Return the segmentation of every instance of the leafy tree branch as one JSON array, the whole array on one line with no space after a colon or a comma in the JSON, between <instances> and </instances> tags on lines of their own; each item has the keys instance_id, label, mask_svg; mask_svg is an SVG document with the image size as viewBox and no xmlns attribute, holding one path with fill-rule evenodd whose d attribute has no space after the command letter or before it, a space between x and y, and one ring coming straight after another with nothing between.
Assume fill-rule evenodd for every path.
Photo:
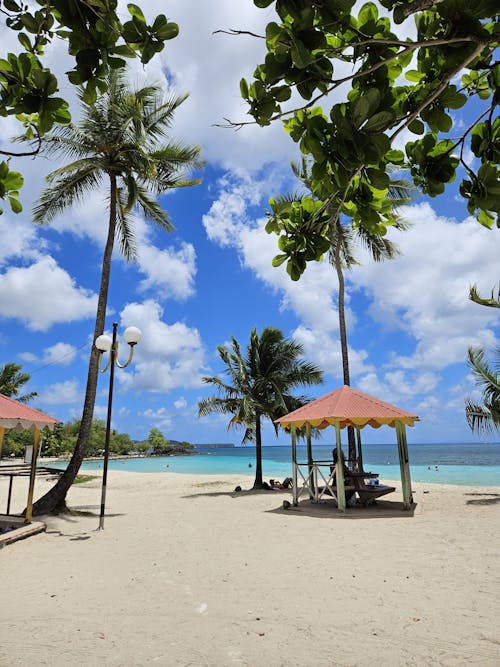
<instances>
[{"instance_id":1,"label":"leafy tree branch","mask_svg":"<svg viewBox=\"0 0 500 667\"><path fill-rule=\"evenodd\" d=\"M368 2L355 12L355 1L303 0L254 0L255 6L275 9L280 20L268 22L265 34L267 53L264 61L256 67L252 81L241 80L240 90L253 120L227 123L234 128L255 122L263 126L280 121L305 156L312 161L313 186L322 190L321 200L340 214L345 213L369 229L384 235L391 220L381 202L386 193L390 167L408 164L414 184L430 197L440 196L457 175L461 176L460 190L470 214L489 229L497 224L500 211L500 121L496 113L500 99L500 67L495 56L499 44L500 28L496 1L443 0L439 2L388 0ZM417 25L416 39L402 39L398 26L411 18ZM304 210L308 230L322 227L324 209L317 208L312 216ZM404 152L393 148L394 142L405 129L417 136L406 143ZM463 132L459 110L469 108L475 119ZM469 149L477 160L462 171L464 150ZM298 94L305 103L286 108L292 93ZM353 71L339 77L336 70L349 62ZM332 93L348 89L342 100Z\"/></svg>"},{"instance_id":2,"label":"leafy tree branch","mask_svg":"<svg viewBox=\"0 0 500 667\"><path fill-rule=\"evenodd\" d=\"M48 65L45 50L55 39L66 41L73 66L67 74L69 83L83 87L83 101L91 105L106 91L109 71L124 67L127 58L140 57L142 63L148 63L154 55L162 50L166 41L176 37L179 26L160 13L149 26L140 7L134 4L127 4L129 20L122 22L118 12L118 0L38 0L30 5L14 0L0 0L0 15L6 29L17 33L20 52L0 54L0 117L15 116L24 127L24 138L29 141L35 140L39 145L29 152L15 153L3 150L0 153L7 156L31 156L37 153L43 136L55 126L69 124L71 120L67 100L57 95L59 83ZM9 188L8 179L22 177L16 172L11 172L7 167L0 176L0 199L7 199L15 212L22 210L18 191Z\"/></svg>"}]
</instances>

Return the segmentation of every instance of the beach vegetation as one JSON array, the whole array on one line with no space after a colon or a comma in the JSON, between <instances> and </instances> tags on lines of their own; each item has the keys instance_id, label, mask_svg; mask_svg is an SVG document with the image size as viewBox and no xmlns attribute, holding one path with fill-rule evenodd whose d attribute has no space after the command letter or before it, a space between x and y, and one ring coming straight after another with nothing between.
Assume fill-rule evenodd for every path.
<instances>
[{"instance_id":1,"label":"beach vegetation","mask_svg":"<svg viewBox=\"0 0 500 667\"><path fill-rule=\"evenodd\" d=\"M325 230L344 214L350 218L354 226L382 236L397 222L389 198L390 170L407 162L413 183L428 197L440 196L456 178L460 178L459 190L467 205L467 211L489 230L497 225L500 208L500 119L496 112L500 98L500 66L497 55L500 33L497 0L439 0L380 0L359 5L355 0L317 0L253 0L256 7L275 10L279 18L268 23L264 36L241 30L230 30L231 35L248 35L266 42L265 60L255 68L252 81L241 80L240 90L253 120L226 122L231 128L256 123L264 127L279 121L311 163L311 188L318 200L305 197L293 212L293 227L280 230L279 245L293 279L300 278L308 262L320 259L330 246ZM464 123L465 112L473 120Z\"/></svg>"},{"instance_id":2,"label":"beach vegetation","mask_svg":"<svg viewBox=\"0 0 500 667\"><path fill-rule=\"evenodd\" d=\"M217 395L201 400L198 404L199 417L214 413L231 415L227 428L244 428L242 443L255 442L256 458L254 488L263 488L262 457L262 436L261 432L262 418L271 420L277 434L278 428L274 420L302 406L308 401L308 397L296 395L292 393L297 387L318 385L323 381L322 372L317 366L302 359L303 347L292 339L285 338L281 330L271 327L265 327L260 335L255 328L251 331L250 340L244 352L235 337L231 337L231 346L217 346L218 355L224 366L223 372L227 379L217 376L204 377L203 382L216 388Z\"/></svg>"},{"instance_id":3,"label":"beach vegetation","mask_svg":"<svg viewBox=\"0 0 500 667\"><path fill-rule=\"evenodd\" d=\"M495 350L494 361L490 364L486 358L484 350L480 348L469 348L468 355L468 363L477 385L481 388L482 396L481 403L471 399L466 399L465 410L468 424L472 431L479 433L500 432L500 347Z\"/></svg>"},{"instance_id":4,"label":"beach vegetation","mask_svg":"<svg viewBox=\"0 0 500 667\"><path fill-rule=\"evenodd\" d=\"M190 453L194 450L194 446L188 442L169 441L159 430L155 429L161 437L161 443L158 437L154 448L149 438L141 441L134 441L129 434L112 429L110 433L110 442L109 449L111 457L118 457L133 456L138 454L154 456L176 455ZM81 427L81 420L77 419L68 422L55 424L53 431L47 428L41 429L40 448L40 455L44 457L68 459L72 457ZM4 440L2 452L3 457L24 457L26 447L33 445L33 434L29 431L8 431L4 436ZM85 458L99 458L103 456L105 446L106 426L104 420L98 419L93 419L89 435Z\"/></svg>"},{"instance_id":5,"label":"beach vegetation","mask_svg":"<svg viewBox=\"0 0 500 667\"><path fill-rule=\"evenodd\" d=\"M74 484L81 484L89 482L99 478L98 476L94 475L78 474L75 479L73 483Z\"/></svg>"},{"instance_id":6,"label":"beach vegetation","mask_svg":"<svg viewBox=\"0 0 500 667\"><path fill-rule=\"evenodd\" d=\"M24 389L24 385L28 383L31 377L30 374L22 371L22 366L15 363L7 363L0 367L0 394L18 401L22 403L26 403L38 396L37 392L30 392L25 394L21 393Z\"/></svg>"},{"instance_id":7,"label":"beach vegetation","mask_svg":"<svg viewBox=\"0 0 500 667\"><path fill-rule=\"evenodd\" d=\"M157 428L152 428L149 433L147 440L140 444L146 447L146 453L150 455L157 456L176 455L190 453L194 448L195 446L186 441L179 442L177 441L171 441L167 438L165 436L162 431Z\"/></svg>"},{"instance_id":8,"label":"beach vegetation","mask_svg":"<svg viewBox=\"0 0 500 667\"><path fill-rule=\"evenodd\" d=\"M148 24L139 6L135 4L127 4L128 15L117 11L117 0L88 2L81 0L67 2L39 0L33 3L26 3L15 0L0 0L0 14L4 29L17 35L18 52L3 53L0 59L0 116L15 118L23 129L23 137L30 142L30 147L19 151L1 149L0 154L7 159L0 161L0 199L7 200L13 212L18 213L22 210L20 191L23 185L22 173L10 170L9 158L13 156L33 156L40 152L45 134L58 125L70 124L71 118L68 102L60 92L57 78L51 67L53 60L50 47L51 42L66 43L70 65L66 74L69 84L81 86L85 102L92 105L107 89L109 71L124 67L127 58L140 57L142 63L147 63L164 48L165 42L176 37L179 31L179 26L161 14Z\"/></svg>"},{"instance_id":9,"label":"beach vegetation","mask_svg":"<svg viewBox=\"0 0 500 667\"><path fill-rule=\"evenodd\" d=\"M468 397L465 402L465 411L468 424L472 431L480 433L495 431L500 432L500 348L496 348L496 355L493 367L488 363L484 349L471 347L468 351L468 363L477 384L482 389L482 405ZM493 288L489 298L480 295L475 284L470 287L469 299L480 305L491 308L500 308L500 283L496 294Z\"/></svg>"},{"instance_id":10,"label":"beach vegetation","mask_svg":"<svg viewBox=\"0 0 500 667\"><path fill-rule=\"evenodd\" d=\"M49 223L58 215L83 202L90 193L101 189L106 197L106 220L107 237L103 255L93 340L103 333L104 328L113 250L118 237L122 254L126 260L134 260L137 250L134 234L134 214L138 213L165 232L173 229L168 215L156 199L171 189L199 184L199 179L189 178L190 172L201 165L198 146L186 145L168 138L175 112L185 99L186 95L165 97L159 85L147 85L138 89L131 89L122 72L112 71L107 81L107 90L95 100L88 101L82 88L80 95L82 116L78 123L60 127L45 136L43 152L52 158L66 158L69 162L50 173L46 178L47 183L33 209L33 221L42 224ZM36 502L33 508L34 513L49 513L62 504L86 453L91 430L98 375L99 351L92 345L89 362L83 410L73 455L65 472L51 490Z\"/></svg>"},{"instance_id":11,"label":"beach vegetation","mask_svg":"<svg viewBox=\"0 0 500 667\"><path fill-rule=\"evenodd\" d=\"M152 454L158 454L166 449L170 445L169 441L160 430L156 428L152 428L149 433L147 441Z\"/></svg>"}]
</instances>

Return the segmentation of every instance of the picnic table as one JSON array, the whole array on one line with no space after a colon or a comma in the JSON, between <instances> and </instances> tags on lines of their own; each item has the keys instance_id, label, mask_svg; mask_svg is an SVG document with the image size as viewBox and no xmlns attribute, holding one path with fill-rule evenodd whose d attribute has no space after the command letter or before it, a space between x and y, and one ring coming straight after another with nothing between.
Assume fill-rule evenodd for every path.
<instances>
[{"instance_id":1,"label":"picnic table","mask_svg":"<svg viewBox=\"0 0 500 667\"><path fill-rule=\"evenodd\" d=\"M395 487L378 483L379 474L375 473L362 471L358 472L349 470L344 472L344 481L346 490L351 489L358 494L361 504L366 505L373 503L376 499L389 493L395 491ZM376 483L366 483L366 480L376 480Z\"/></svg>"},{"instance_id":2,"label":"picnic table","mask_svg":"<svg viewBox=\"0 0 500 667\"><path fill-rule=\"evenodd\" d=\"M10 515L10 509L13 481L14 477L30 477L31 466L29 464L19 463L14 464L0 464L0 476L5 476L9 477L9 482L7 503L6 516ZM62 474L64 470L45 466L36 466L36 475L39 477L49 477Z\"/></svg>"}]
</instances>

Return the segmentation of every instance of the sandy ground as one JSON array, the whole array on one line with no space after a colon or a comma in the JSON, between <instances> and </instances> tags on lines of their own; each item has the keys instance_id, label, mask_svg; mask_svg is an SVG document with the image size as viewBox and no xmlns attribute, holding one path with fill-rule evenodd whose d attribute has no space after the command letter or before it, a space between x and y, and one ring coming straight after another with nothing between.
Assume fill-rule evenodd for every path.
<instances>
[{"instance_id":1,"label":"sandy ground","mask_svg":"<svg viewBox=\"0 0 500 667\"><path fill-rule=\"evenodd\" d=\"M47 531L0 550L0 666L179 666L282 666L459 665L500 666L500 487L490 489L414 484L416 505L412 512L403 512L399 491L378 502L377 507L351 509L343 516L331 503L313 506L306 500L296 509L282 510L282 503L291 493L282 491L232 493L237 484L249 489L252 478L229 476L198 477L173 474L143 474L109 471L105 531L97 532L100 497L100 479L73 487L67 500L76 513L46 519ZM24 508L24 480L16 480L14 510ZM0 479L0 512L7 494L7 480ZM39 479L35 495L41 495L51 482Z\"/></svg>"}]
</instances>

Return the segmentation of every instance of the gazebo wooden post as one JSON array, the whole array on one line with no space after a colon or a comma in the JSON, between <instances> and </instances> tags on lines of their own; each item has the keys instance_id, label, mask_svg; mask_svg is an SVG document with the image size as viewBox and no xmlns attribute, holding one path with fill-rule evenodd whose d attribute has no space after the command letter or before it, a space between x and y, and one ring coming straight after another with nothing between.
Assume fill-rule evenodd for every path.
<instances>
[{"instance_id":1,"label":"gazebo wooden post","mask_svg":"<svg viewBox=\"0 0 500 667\"><path fill-rule=\"evenodd\" d=\"M26 509L25 523L31 523L35 480L36 472L36 465L38 454L40 435L40 430L35 427L34 432L34 438L30 473L28 497Z\"/></svg>"},{"instance_id":2,"label":"gazebo wooden post","mask_svg":"<svg viewBox=\"0 0 500 667\"><path fill-rule=\"evenodd\" d=\"M306 435L307 451L308 469L309 491L309 496L310 500L316 499L315 477L313 474L313 460L312 453L311 430L311 424L307 423L306 426Z\"/></svg>"},{"instance_id":3,"label":"gazebo wooden post","mask_svg":"<svg viewBox=\"0 0 500 667\"><path fill-rule=\"evenodd\" d=\"M296 506L298 505L298 500L297 477L297 465L296 442L296 428L292 423L291 428L291 433L292 455L292 469L293 491L293 505Z\"/></svg>"},{"instance_id":4,"label":"gazebo wooden post","mask_svg":"<svg viewBox=\"0 0 500 667\"><path fill-rule=\"evenodd\" d=\"M409 510L413 501L411 489L411 483L408 451L406 437L406 430L404 424L398 420L395 422L397 438L401 477L404 509Z\"/></svg>"},{"instance_id":5,"label":"gazebo wooden post","mask_svg":"<svg viewBox=\"0 0 500 667\"><path fill-rule=\"evenodd\" d=\"M338 510L345 512L346 510L346 505L345 492L344 479L343 460L341 444L341 438L340 423L335 421L336 437L336 449L337 453L336 474L337 500Z\"/></svg>"},{"instance_id":6,"label":"gazebo wooden post","mask_svg":"<svg viewBox=\"0 0 500 667\"><path fill-rule=\"evenodd\" d=\"M403 454L403 459L405 470L405 477L407 481L409 503L413 503L413 498L411 486L411 475L409 461L409 455L407 441L406 431L406 427L402 421L400 425L401 437L402 448Z\"/></svg>"},{"instance_id":7,"label":"gazebo wooden post","mask_svg":"<svg viewBox=\"0 0 500 667\"><path fill-rule=\"evenodd\" d=\"M362 449L361 438L361 430L359 426L356 426L357 453L357 458L358 472L362 472L364 470L363 465Z\"/></svg>"}]
</instances>

